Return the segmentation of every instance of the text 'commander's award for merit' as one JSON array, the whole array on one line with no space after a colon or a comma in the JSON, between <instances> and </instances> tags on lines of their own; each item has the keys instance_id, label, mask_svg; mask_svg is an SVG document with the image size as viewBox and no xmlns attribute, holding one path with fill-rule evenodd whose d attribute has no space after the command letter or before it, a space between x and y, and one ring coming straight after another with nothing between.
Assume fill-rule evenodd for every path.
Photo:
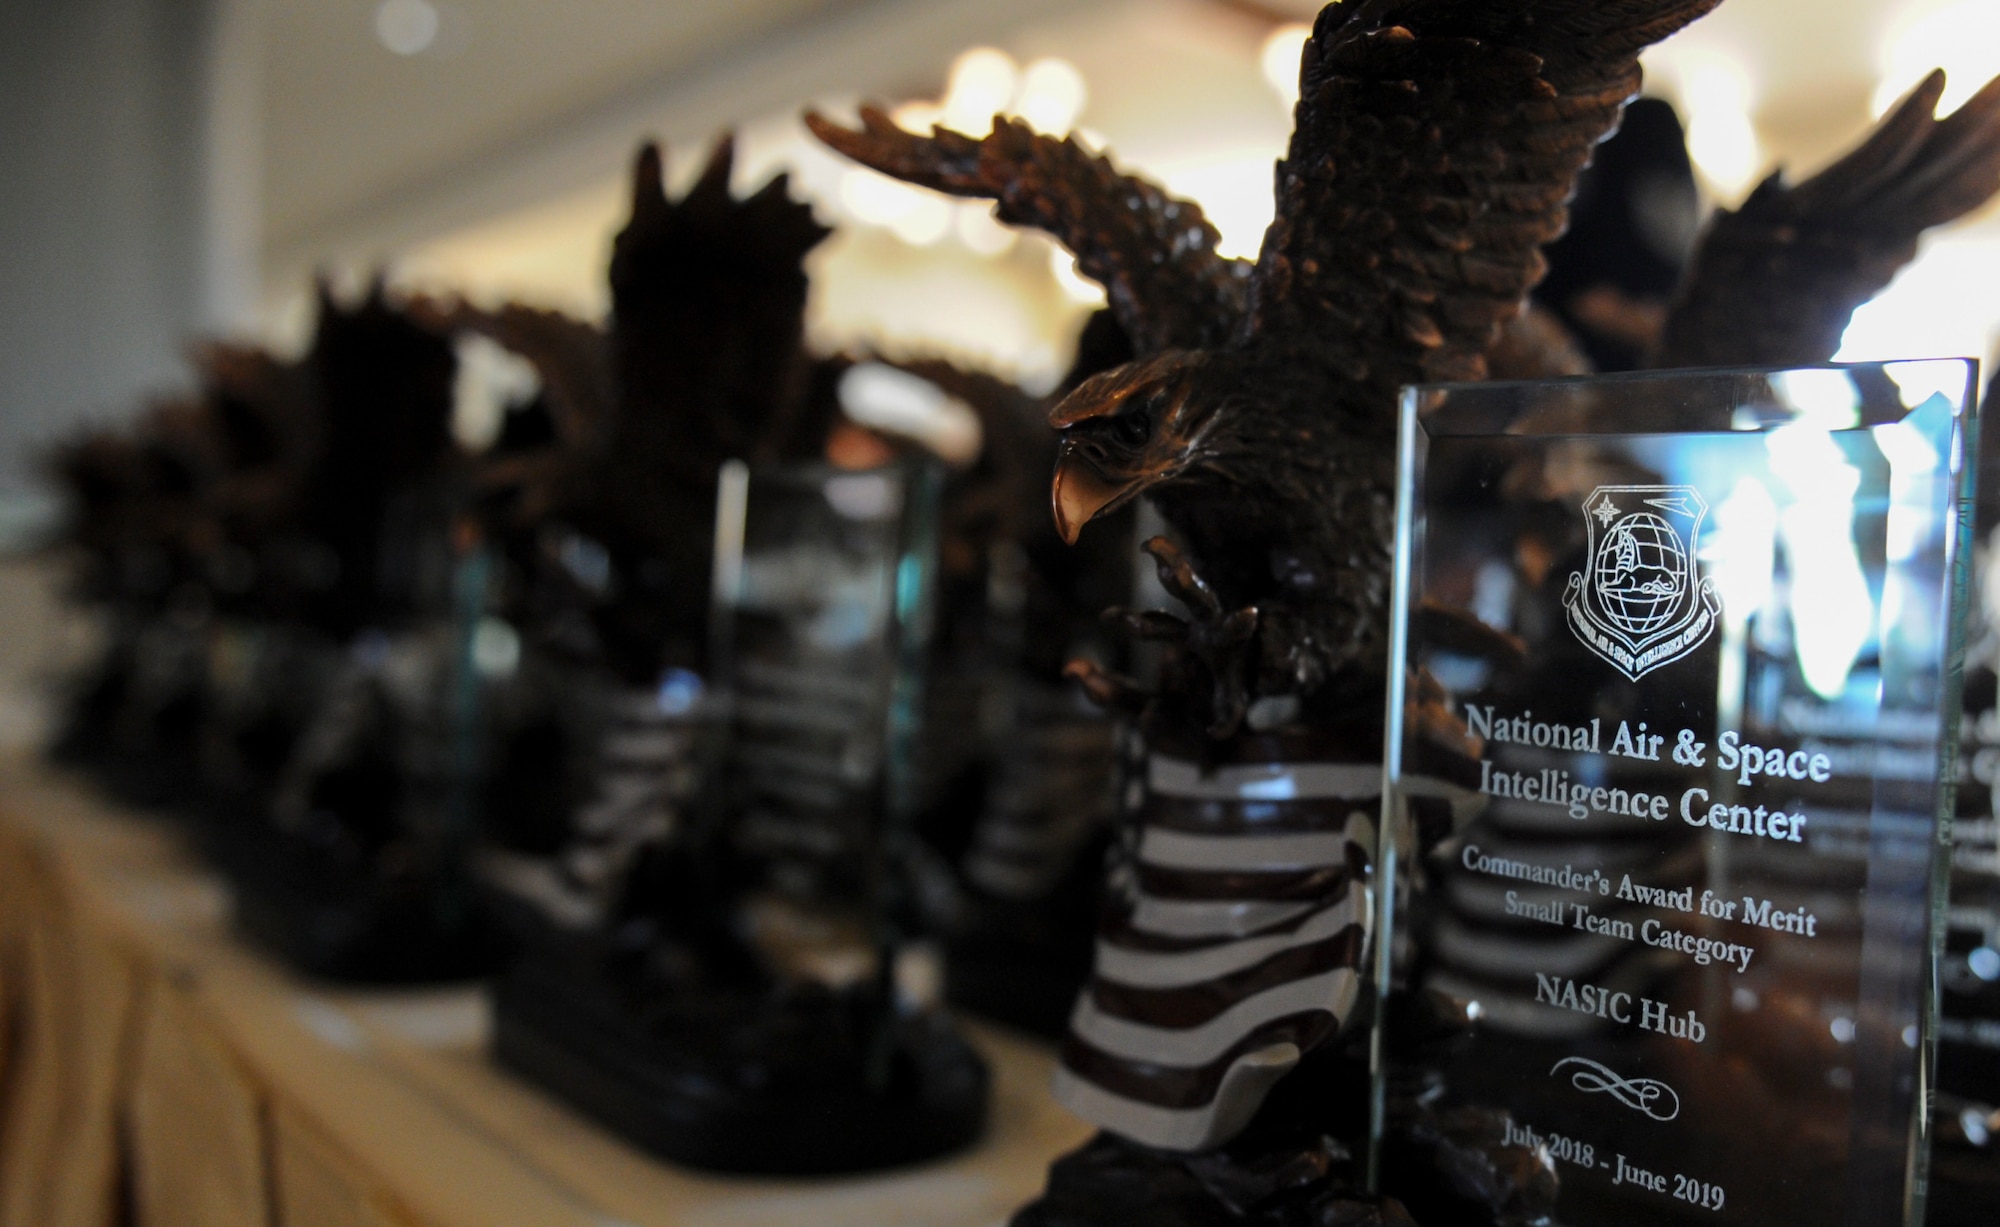
<instances>
[{"instance_id":1,"label":"text 'commander's award for merit'","mask_svg":"<svg viewBox=\"0 0 2000 1227\"><path fill-rule=\"evenodd\" d=\"M1405 392L1385 868L1377 978L1382 992L1455 997L1477 1021L1463 1042L1417 1056L1389 1041L1377 1048L1377 1110L1388 1136L1416 1098L1549 1152L1561 1181L1556 1216L1563 1224L1876 1225L1921 1222L1941 866L1957 735L1973 421L1971 362L1938 360L1771 371L1696 372L1535 383L1431 386Z\"/></svg>"}]
</instances>

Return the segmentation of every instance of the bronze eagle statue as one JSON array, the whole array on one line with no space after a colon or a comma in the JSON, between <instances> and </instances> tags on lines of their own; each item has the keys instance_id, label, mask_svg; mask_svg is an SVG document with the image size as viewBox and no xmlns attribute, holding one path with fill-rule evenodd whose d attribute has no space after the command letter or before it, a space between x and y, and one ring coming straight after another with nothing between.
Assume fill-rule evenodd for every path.
<instances>
[{"instance_id":1,"label":"bronze eagle statue","mask_svg":"<svg viewBox=\"0 0 2000 1227\"><path fill-rule=\"evenodd\" d=\"M1712 9L1717 0L1346 0L1323 9L1303 53L1294 135L1276 174L1276 215L1255 262L1225 259L1202 212L1081 147L998 116L989 136L901 131L880 108L863 108L858 129L807 115L822 141L881 172L952 194L995 199L1000 220L1047 230L1100 285L1134 355L1071 389L1050 414L1063 439L1051 491L1062 536L1144 494L1173 533L1147 544L1191 618L1128 613L1128 627L1178 644L1155 695L1095 665L1075 670L1096 698L1144 708L1165 806L1141 822L1099 937L1098 967L1074 1014L1058 1083L1066 1103L1154 1157L1101 1138L1053 1169L1049 1196L1017 1222L1068 1222L1098 1167L1194 1181L1233 1206L1236 1177L1263 1164L1273 1135L1264 1090L1336 1034L1352 1002L1354 958L1337 914L1356 872L1315 860L1312 896L1273 893L1284 876L1185 800L1195 795L1212 817L1236 752L1294 731L1345 729L1358 756L1379 748L1390 568L1397 389L1408 383L1480 379L1544 267L1540 249L1563 232L1576 179L1640 85L1639 52ZM1772 279L1744 259L1708 259L1679 311L1693 313L1706 296L1844 293L1840 319L1879 285L1921 230L1993 192L1994 119L1983 103L1964 120L1932 121L1927 84L1825 188L1771 186L1741 213L1772 244L1813 232L1821 272L1837 250L1866 276ZM1327 792L1260 819L1257 831L1324 834L1367 803L1327 783ZM1150 846L1199 827L1217 849L1196 873ZM1469 623L1451 627L1472 649L1506 652L1502 637ZM1242 1146L1257 1152L1226 1178L1203 1172ZM1175 763L1159 746L1192 741L1200 763ZM1219 914L1223 905L1265 918L1249 933ZM1745 233L1719 221L1705 251ZM1898 178L1913 165L1925 171L1921 190ZM1161 1150L1196 1155L1161 1167ZM1518 1187L1540 1187L1531 1162ZM1302 1138L1325 1121L1304 1117Z\"/></svg>"},{"instance_id":2,"label":"bronze eagle statue","mask_svg":"<svg viewBox=\"0 0 2000 1227\"><path fill-rule=\"evenodd\" d=\"M1562 233L1573 182L1640 84L1639 51L1714 7L1717 0L1554 0L1501 4L1440 0L1363 0L1324 8L1303 53L1295 131L1276 177L1277 213L1255 263L1223 259L1199 209L1116 172L1107 160L1002 119L988 137L908 135L871 110L857 133L809 116L814 132L838 150L903 179L963 195L995 197L1001 220L1046 228L1076 254L1082 273L1102 283L1139 356L1080 385L1050 415L1065 436L1051 491L1059 529L1072 540L1088 520L1148 494L1177 538L1149 545L1197 619L1183 629L1164 614L1145 616L1142 633L1186 637L1189 657L1208 666L1209 711L1187 713L1218 738L1237 730L1253 698L1295 698L1315 705L1367 703L1383 684L1393 506L1395 398L1404 383L1483 377L1483 356L1543 269L1539 248Z\"/></svg>"},{"instance_id":3,"label":"bronze eagle statue","mask_svg":"<svg viewBox=\"0 0 2000 1227\"><path fill-rule=\"evenodd\" d=\"M1345 707L1374 693L1384 668L1396 391L1407 382L1479 379L1544 266L1538 249L1562 233L1574 180L1640 84L1637 52L1714 7L1714 2L1350 0L1324 8L1303 54L1295 131L1276 177L1277 213L1255 262L1223 258L1203 213L1083 148L998 116L989 136L904 133L879 109L865 107L857 130L808 114L811 129L833 148L895 177L957 195L994 198L1000 219L1049 231L1101 285L1138 356L1076 388L1050 415L1064 437L1051 494L1063 536L1144 494L1157 504L1175 539L1149 543L1168 585L1196 615L1190 626L1159 613L1128 619L1138 633L1183 640L1212 702L1197 716L1217 738L1238 728L1253 698L1285 696ZM1922 230L1968 211L2000 188L2000 90L1992 86L1944 121L1931 118L1942 80L1934 76L1895 109L1864 146L1796 188L1774 175L1735 213L1721 213L1706 232L1653 364L1814 361L1830 357L1847 316L1910 258ZM1125 680L1082 665L1084 683L1105 699L1131 699Z\"/></svg>"}]
</instances>

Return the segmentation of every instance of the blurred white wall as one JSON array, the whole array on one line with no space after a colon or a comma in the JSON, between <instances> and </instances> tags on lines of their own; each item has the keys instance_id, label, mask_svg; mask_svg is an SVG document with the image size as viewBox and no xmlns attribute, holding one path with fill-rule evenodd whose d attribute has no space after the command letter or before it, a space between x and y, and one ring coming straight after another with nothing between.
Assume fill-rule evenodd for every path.
<instances>
[{"instance_id":1,"label":"blurred white wall","mask_svg":"<svg viewBox=\"0 0 2000 1227\"><path fill-rule=\"evenodd\" d=\"M183 381L182 343L194 331L228 322L226 298L247 308L255 271L240 265L226 288L213 271L214 236L206 226L210 166L205 154L209 107L206 70L221 4L176 0L9 0L0 6L0 541L17 537L47 513L46 493L32 471L36 456L83 417L129 413L143 393Z\"/></svg>"}]
</instances>

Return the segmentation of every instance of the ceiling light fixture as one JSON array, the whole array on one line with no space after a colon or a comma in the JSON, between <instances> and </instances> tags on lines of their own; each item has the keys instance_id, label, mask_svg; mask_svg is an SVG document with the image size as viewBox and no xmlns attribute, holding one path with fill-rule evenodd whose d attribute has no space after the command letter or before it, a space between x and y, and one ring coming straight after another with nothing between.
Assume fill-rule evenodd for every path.
<instances>
[{"instance_id":1,"label":"ceiling light fixture","mask_svg":"<svg viewBox=\"0 0 2000 1227\"><path fill-rule=\"evenodd\" d=\"M437 39L441 25L440 11L428 0L384 0L376 9L374 20L375 33L384 46L397 55L415 56L431 48Z\"/></svg>"}]
</instances>

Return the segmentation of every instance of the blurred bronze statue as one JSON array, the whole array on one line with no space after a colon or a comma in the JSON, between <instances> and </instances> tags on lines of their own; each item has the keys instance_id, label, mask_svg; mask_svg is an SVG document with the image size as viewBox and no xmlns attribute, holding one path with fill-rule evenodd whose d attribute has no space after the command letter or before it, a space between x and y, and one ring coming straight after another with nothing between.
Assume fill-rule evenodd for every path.
<instances>
[{"instance_id":1,"label":"blurred bronze statue","mask_svg":"<svg viewBox=\"0 0 2000 1227\"><path fill-rule=\"evenodd\" d=\"M1879 293L1913 257L1923 231L1969 214L2000 192L2000 79L1989 83L1961 107L1940 120L1933 115L1946 78L1936 70L1888 113L1864 142L1815 176L1790 186L1779 171L1766 178L1736 210L1720 210L1709 223L1647 366L1797 365L1830 359L1855 308Z\"/></svg>"},{"instance_id":2,"label":"blurred bronze statue","mask_svg":"<svg viewBox=\"0 0 2000 1227\"><path fill-rule=\"evenodd\" d=\"M1873 297L1916 255L1922 234L1977 210L2000 191L2000 82L1990 83L1948 117L1933 116L1945 79L1936 71L1889 111L1864 140L1817 174L1795 185L1773 171L1736 210L1719 209L1682 252L1663 251L1673 237L1648 233L1647 220L1676 213L1687 164L1678 123L1665 103L1645 99L1647 123L1627 127L1604 145L1580 188L1575 227L1547 250L1551 276L1536 288L1536 304L1509 323L1488 358L1490 377L1533 378L1618 370L1735 365L1800 365L1831 360L1855 309Z\"/></svg>"},{"instance_id":3,"label":"blurred bronze statue","mask_svg":"<svg viewBox=\"0 0 2000 1227\"><path fill-rule=\"evenodd\" d=\"M312 346L295 362L248 346L212 344L195 352L199 392L145 416L128 438L104 436L71 450L59 461L77 511L70 537L95 559L87 589L111 606L111 646L54 749L59 756L92 767L130 797L184 810L213 859L237 881L237 922L304 971L339 978L394 981L467 975L492 956L478 914L464 906L465 823L454 623L463 555L453 529L468 459L450 434L456 361L450 335L418 320L377 283L349 305L321 284Z\"/></svg>"},{"instance_id":4,"label":"blurred bronze statue","mask_svg":"<svg viewBox=\"0 0 2000 1227\"><path fill-rule=\"evenodd\" d=\"M695 1166L741 1172L843 1172L919 1160L966 1144L984 1123L986 1069L938 1010L901 999L893 979L898 871L879 792L823 770L845 750L862 771L874 760L867 713L840 704L888 688L873 677L832 676L795 631L825 605L856 613L839 541L801 539L751 558L747 541L756 522L808 523L784 492L829 480L828 458L856 433L841 417L838 388L849 359L815 354L805 342L806 255L829 235L781 175L746 195L732 192L733 143L724 137L683 196L667 196L660 150L648 145L634 162L630 219L616 238L609 268L612 314L604 329L546 311L432 303L437 318L483 334L531 362L541 391L508 420L481 473L481 521L506 563L495 612L520 633L520 659L493 689L483 874L522 951L494 990L497 1058L661 1155ZM735 565L759 585L756 659L741 612L713 581L719 550L734 548ZM872 973L841 976L783 924L801 915ZM719 535L721 472L743 462L737 520ZM847 449L872 466L896 459L895 446L866 439ZM866 608L849 638L882 639Z\"/></svg>"}]
</instances>

